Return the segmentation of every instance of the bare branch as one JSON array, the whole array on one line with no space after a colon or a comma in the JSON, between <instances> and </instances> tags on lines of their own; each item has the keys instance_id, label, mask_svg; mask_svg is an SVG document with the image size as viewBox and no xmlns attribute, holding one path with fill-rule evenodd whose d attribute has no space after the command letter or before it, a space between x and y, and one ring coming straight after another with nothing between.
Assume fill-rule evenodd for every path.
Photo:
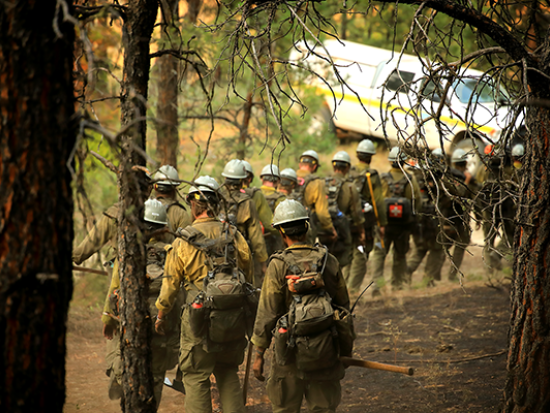
<instances>
[{"instance_id":1,"label":"bare branch","mask_svg":"<svg viewBox=\"0 0 550 413\"><path fill-rule=\"evenodd\" d=\"M96 158L105 166L109 169L116 174L119 172L112 162L104 158L104 157L93 151L90 151L91 154Z\"/></svg>"}]
</instances>

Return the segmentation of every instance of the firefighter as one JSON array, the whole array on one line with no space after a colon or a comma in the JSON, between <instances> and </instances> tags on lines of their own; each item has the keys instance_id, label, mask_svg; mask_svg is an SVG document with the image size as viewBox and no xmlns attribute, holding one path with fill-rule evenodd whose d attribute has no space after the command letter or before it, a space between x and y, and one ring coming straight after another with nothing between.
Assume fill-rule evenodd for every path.
<instances>
[{"instance_id":1,"label":"firefighter","mask_svg":"<svg viewBox=\"0 0 550 413\"><path fill-rule=\"evenodd\" d=\"M273 256L270 262L262 290L252 339L256 354L252 372L258 380L264 381L263 370L265 350L275 341L274 354L266 390L274 413L299 413L304 398L310 412L335 412L341 398L340 380L345 376L344 367L337 356L351 354L351 347L343 341L344 335L338 335L339 345L335 344L334 329L326 323L327 317L332 321L334 311L333 304L349 310L349 297L337 260L321 246L312 246L306 242L309 217L305 208L296 200L284 200L275 210L273 224L279 231L287 248L282 252ZM319 331L309 336L300 326L304 323L312 327L319 325ZM286 347L289 340L297 344L293 347ZM337 347L350 350L339 353ZM325 320L325 325L320 326L319 319ZM303 278L293 274L304 274Z\"/></svg>"},{"instance_id":2,"label":"firefighter","mask_svg":"<svg viewBox=\"0 0 550 413\"><path fill-rule=\"evenodd\" d=\"M414 176L404 171L406 155L399 147L393 147L388 156L391 167L390 172L382 174L383 195L385 199L388 223L383 238L384 244L383 248L375 248L373 260L373 273L375 284L373 291L373 295L379 294L379 289L383 282L385 257L393 244L393 258L391 284L396 289L401 289L404 282L408 281L406 255L409 249L410 236L416 219L416 212L422 209L422 200L420 190Z\"/></svg>"},{"instance_id":3,"label":"firefighter","mask_svg":"<svg viewBox=\"0 0 550 413\"><path fill-rule=\"evenodd\" d=\"M167 207L167 212L170 229L174 232L179 228L184 228L191 223L191 218L188 207L184 201L180 202L180 195L177 189L180 184L178 173L175 168L169 165L162 165L159 169L153 176L154 187L150 197L158 200Z\"/></svg>"},{"instance_id":4,"label":"firefighter","mask_svg":"<svg viewBox=\"0 0 550 413\"><path fill-rule=\"evenodd\" d=\"M334 226L338 234L338 238L336 242L330 242L330 240L320 240L329 247L329 251L337 258L341 267L345 270L350 265L353 254L353 246L352 233L355 237L355 243L358 245L365 245L365 233L363 225L365 220L363 215L361 202L359 194L354 184L350 181L346 177L351 167L351 157L344 151L340 151L335 154L332 160L333 174L327 177L325 180L329 205L329 211ZM349 267L347 271L349 274Z\"/></svg>"},{"instance_id":5,"label":"firefighter","mask_svg":"<svg viewBox=\"0 0 550 413\"><path fill-rule=\"evenodd\" d=\"M360 164L352 168L350 175L360 195L365 222L364 223L365 242L361 246L356 235L354 238L352 264L342 270L350 293L356 292L360 289L367 271L367 261L370 253L374 246L374 240L377 235L375 230L378 226L378 232L383 238L385 227L387 224L386 212L380 177L378 171L370 167L372 157L376 152L373 142L368 139L364 139L357 145L356 154Z\"/></svg>"},{"instance_id":6,"label":"firefighter","mask_svg":"<svg viewBox=\"0 0 550 413\"><path fill-rule=\"evenodd\" d=\"M221 216L222 220L227 221L236 226L250 245L255 259L259 264L260 269L255 274L255 284L260 287L262 280L262 274L265 272L266 264L268 257L267 253L261 225L253 199L243 190L243 182L247 177L245 166L241 160L234 159L228 162L224 168L222 175L225 179L224 184L225 188L221 192L225 201L222 203Z\"/></svg>"},{"instance_id":7,"label":"firefighter","mask_svg":"<svg viewBox=\"0 0 550 413\"><path fill-rule=\"evenodd\" d=\"M312 230L310 234L315 237L318 234L326 234L334 240L338 237L328 210L328 204L326 194L325 181L315 174L319 167L319 155L313 150L306 150L300 157L299 169L297 170L298 184L296 188L297 198L308 210L311 220Z\"/></svg>"},{"instance_id":8,"label":"firefighter","mask_svg":"<svg viewBox=\"0 0 550 413\"><path fill-rule=\"evenodd\" d=\"M242 287L245 281L251 282L253 277L252 257L247 243L235 226L219 221L217 210L219 203L217 182L208 176L195 181L198 187L192 187L188 196L194 221L192 225L177 233L180 237L174 241L166 259L165 275L156 304L158 311L155 329L160 335L164 332L166 320L174 310L174 304L180 286L184 285L187 291L188 303L181 317L180 366L186 391L185 412L212 412L210 375L214 373L224 412L245 413L237 367L242 363L247 342L245 335L246 325L243 301L229 309L224 304L217 301L210 288L215 290L217 285ZM242 300L242 294L237 294L232 298ZM228 298L232 291L223 290ZM208 329L204 321L209 316ZM214 303L210 308L208 302Z\"/></svg>"}]
</instances>

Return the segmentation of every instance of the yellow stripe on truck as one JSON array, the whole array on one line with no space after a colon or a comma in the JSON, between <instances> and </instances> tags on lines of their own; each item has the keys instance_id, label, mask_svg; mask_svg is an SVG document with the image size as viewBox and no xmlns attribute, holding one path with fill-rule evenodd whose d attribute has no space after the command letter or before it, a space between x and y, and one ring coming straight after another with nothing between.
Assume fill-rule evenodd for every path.
<instances>
[{"instance_id":1,"label":"yellow stripe on truck","mask_svg":"<svg viewBox=\"0 0 550 413\"><path fill-rule=\"evenodd\" d=\"M327 90L323 88L317 87L317 92L320 94L335 98L339 100L343 98L344 100L349 101L357 102L358 98L351 92L345 95L340 92ZM460 120L451 118L447 116L441 116L439 120L449 125L447 126L466 128L466 124ZM395 110L406 114L413 111L411 108L404 108L400 106L388 104L383 104L383 107L388 110ZM492 127L473 124L470 126L481 132L486 133L492 136L496 130ZM369 106L379 108L381 104L380 100L367 99L361 98L360 101L364 106Z\"/></svg>"}]
</instances>

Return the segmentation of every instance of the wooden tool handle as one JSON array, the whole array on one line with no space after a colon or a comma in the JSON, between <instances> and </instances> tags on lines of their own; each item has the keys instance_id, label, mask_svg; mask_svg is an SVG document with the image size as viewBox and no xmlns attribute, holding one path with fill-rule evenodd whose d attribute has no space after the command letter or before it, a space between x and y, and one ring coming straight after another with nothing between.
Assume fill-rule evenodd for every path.
<instances>
[{"instance_id":1,"label":"wooden tool handle","mask_svg":"<svg viewBox=\"0 0 550 413\"><path fill-rule=\"evenodd\" d=\"M85 267L81 267L73 265L73 270L78 271L85 272L102 275L108 275L108 273L106 271L93 269Z\"/></svg>"},{"instance_id":2,"label":"wooden tool handle","mask_svg":"<svg viewBox=\"0 0 550 413\"><path fill-rule=\"evenodd\" d=\"M356 359L349 357L340 357L341 362L348 366L355 366L373 369L394 372L404 374L411 376L414 374L414 369L411 367L403 367L387 364L375 362L364 360Z\"/></svg>"}]
</instances>

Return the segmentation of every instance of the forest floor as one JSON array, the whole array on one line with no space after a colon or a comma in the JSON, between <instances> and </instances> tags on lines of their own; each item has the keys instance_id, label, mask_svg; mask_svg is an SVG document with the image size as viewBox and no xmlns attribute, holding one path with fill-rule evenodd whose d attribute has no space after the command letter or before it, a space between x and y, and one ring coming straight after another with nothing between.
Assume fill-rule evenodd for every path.
<instances>
[{"instance_id":1,"label":"forest floor","mask_svg":"<svg viewBox=\"0 0 550 413\"><path fill-rule=\"evenodd\" d=\"M353 357L374 361L413 367L415 372L412 377L396 373L349 367L342 382L342 400L337 412L470 412L496 412L502 398L506 375L506 357L509 310L510 270L489 276L484 272L480 247L473 246L465 257L463 285L444 281L431 288L422 287L421 270L415 273L411 287L401 291L383 290L382 296L373 299L368 292L355 309L357 339ZM102 336L98 310L76 304L71 305L69 320L67 367L67 396L65 412L120 412L119 401L110 401L107 395L108 378L104 366L105 341ZM248 412L262 413L272 411L263 385L251 376L248 394ZM159 413L184 412L184 395L165 387ZM386 263L386 279L390 271L390 259ZM448 270L447 263L442 274L445 280ZM174 376L174 370L166 374L171 380Z\"/></svg>"}]
</instances>

